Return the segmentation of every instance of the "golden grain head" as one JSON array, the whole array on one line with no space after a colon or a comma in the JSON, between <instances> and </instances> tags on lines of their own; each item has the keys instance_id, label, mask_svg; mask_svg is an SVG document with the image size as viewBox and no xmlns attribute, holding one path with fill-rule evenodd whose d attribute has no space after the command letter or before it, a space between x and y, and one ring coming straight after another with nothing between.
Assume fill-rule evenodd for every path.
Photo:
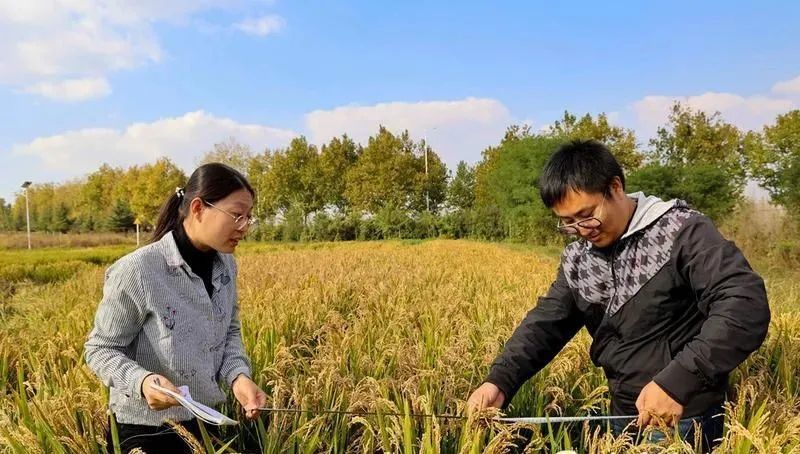
<instances>
[{"instance_id":1,"label":"golden grain head","mask_svg":"<svg viewBox=\"0 0 800 454\"><path fill-rule=\"evenodd\" d=\"M270 405L379 413L365 416L273 414L263 417L261 426L246 423L237 431L225 432L219 446L230 441L234 450L247 440L260 439L263 452L496 452L576 449L580 452L692 452L693 440L671 440L663 446L631 446L631 439L610 437L594 426L580 424L549 431L540 427L531 432L485 420L448 421L397 417L390 414L463 414L465 397L483 380L490 363L510 333L554 277L558 258L522 248L462 241L431 241L414 244L398 242L257 247L239 253L239 290L244 337L257 380L268 392ZM35 281L37 263L22 264L13 283L13 294L0 300L0 385L5 393L0 408L0 452L54 452L53 445L74 452L92 452L102 448L107 421L105 391L81 361L81 350L102 291L103 266L71 256L79 265L59 265L58 255L52 256L49 274L70 273L66 278ZM798 381L800 345L800 279L785 272L765 276L775 315L767 342L732 375L737 392L727 412L728 429L720 452L790 452L800 450L800 387ZM589 336L583 331L552 363L521 390L508 414L583 414L608 410L608 390L602 373L588 359ZM238 410L232 400L222 409L232 415Z\"/></svg>"}]
</instances>

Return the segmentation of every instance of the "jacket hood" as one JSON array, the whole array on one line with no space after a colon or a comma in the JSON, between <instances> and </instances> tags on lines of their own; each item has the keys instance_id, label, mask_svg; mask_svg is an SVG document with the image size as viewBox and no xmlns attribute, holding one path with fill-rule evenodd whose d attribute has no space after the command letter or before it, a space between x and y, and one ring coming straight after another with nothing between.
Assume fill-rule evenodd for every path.
<instances>
[{"instance_id":1,"label":"jacket hood","mask_svg":"<svg viewBox=\"0 0 800 454\"><path fill-rule=\"evenodd\" d=\"M665 201L655 196L646 196L642 191L627 195L637 201L637 206L627 230L620 239L623 239L647 227L657 220L677 204L679 200L675 199Z\"/></svg>"}]
</instances>

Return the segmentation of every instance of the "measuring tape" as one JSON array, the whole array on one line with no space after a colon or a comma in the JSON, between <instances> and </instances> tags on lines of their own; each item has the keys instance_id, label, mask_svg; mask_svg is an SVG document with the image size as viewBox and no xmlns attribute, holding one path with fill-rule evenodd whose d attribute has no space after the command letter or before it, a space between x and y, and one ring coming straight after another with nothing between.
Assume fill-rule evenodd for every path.
<instances>
[{"instance_id":1,"label":"measuring tape","mask_svg":"<svg viewBox=\"0 0 800 454\"><path fill-rule=\"evenodd\" d=\"M386 412L388 413L344 411L334 410L307 410L288 408L282 408L262 407L257 410L270 413L282 413L305 414L319 415L323 414L347 416L383 416L440 419L463 420L468 418L461 415L409 414ZM638 415L628 416L555 416L551 417L547 416L539 417L499 417L493 418L493 420L506 423L539 424L579 422L601 421L624 420L633 420L638 418Z\"/></svg>"}]
</instances>

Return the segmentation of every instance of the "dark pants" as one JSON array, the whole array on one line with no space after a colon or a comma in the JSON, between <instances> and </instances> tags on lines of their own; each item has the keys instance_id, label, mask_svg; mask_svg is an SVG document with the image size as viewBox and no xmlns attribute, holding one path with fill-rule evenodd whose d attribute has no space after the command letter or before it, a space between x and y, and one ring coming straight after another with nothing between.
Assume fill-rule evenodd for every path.
<instances>
[{"instance_id":1,"label":"dark pants","mask_svg":"<svg viewBox=\"0 0 800 454\"><path fill-rule=\"evenodd\" d=\"M147 454L170 453L180 453L192 454L190 445L168 425L157 426L151 426L117 423L121 452L127 454L132 450L138 448ZM179 423L202 444L201 434L197 420L194 419ZM108 445L107 449L110 454L115 453L109 423L109 428L106 434L106 438ZM209 425L204 425L210 436L217 436L216 428Z\"/></svg>"},{"instance_id":2,"label":"dark pants","mask_svg":"<svg viewBox=\"0 0 800 454\"><path fill-rule=\"evenodd\" d=\"M644 441L655 443L665 440L670 435L677 434L690 445L695 446L696 426L701 432L702 453L709 453L719 444L723 435L724 421L724 408L720 405L715 405L700 416L681 419L676 428L664 429L669 431L669 435L659 429L648 430L640 429L629 421L621 420L614 420L611 425L612 431L615 436L619 436L624 432L630 434L637 444Z\"/></svg>"}]
</instances>

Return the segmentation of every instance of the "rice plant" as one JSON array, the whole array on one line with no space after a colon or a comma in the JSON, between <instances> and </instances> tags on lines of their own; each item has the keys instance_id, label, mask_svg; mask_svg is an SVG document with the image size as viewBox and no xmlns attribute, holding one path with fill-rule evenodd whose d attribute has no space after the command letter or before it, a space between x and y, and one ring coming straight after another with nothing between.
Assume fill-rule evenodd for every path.
<instances>
[{"instance_id":1,"label":"rice plant","mask_svg":"<svg viewBox=\"0 0 800 454\"><path fill-rule=\"evenodd\" d=\"M613 438L594 424L510 425L491 420L492 412L456 419L433 418L426 415L465 415L464 400L481 381L506 338L555 276L558 256L538 249L472 242L439 240L413 243L395 242L297 245L247 245L239 254L239 291L245 343L253 363L254 378L268 393L271 407L310 410L302 413L276 412L222 431L220 437L205 436L193 442L199 452L330 453L414 452L441 453L522 452L694 452L695 441L671 437L661 445L633 445L628 437ZM0 300L0 389L0 451L18 453L78 453L115 452L104 444L108 423L107 392L82 361L82 347L101 296L104 266L131 248L118 247L100 250L56 250L36 261L15 260L23 251L0 252L0 281L15 288ZM800 453L800 387L798 381L800 350L800 283L797 272L769 272L765 275L774 315L768 339L732 376L735 392L727 409L726 434L719 452ZM609 395L603 374L588 358L589 335L582 331L544 370L522 388L507 412L509 416L603 414L609 409ZM221 409L233 417L240 413L232 398ZM364 413L360 415L313 412L317 410Z\"/></svg>"}]
</instances>

